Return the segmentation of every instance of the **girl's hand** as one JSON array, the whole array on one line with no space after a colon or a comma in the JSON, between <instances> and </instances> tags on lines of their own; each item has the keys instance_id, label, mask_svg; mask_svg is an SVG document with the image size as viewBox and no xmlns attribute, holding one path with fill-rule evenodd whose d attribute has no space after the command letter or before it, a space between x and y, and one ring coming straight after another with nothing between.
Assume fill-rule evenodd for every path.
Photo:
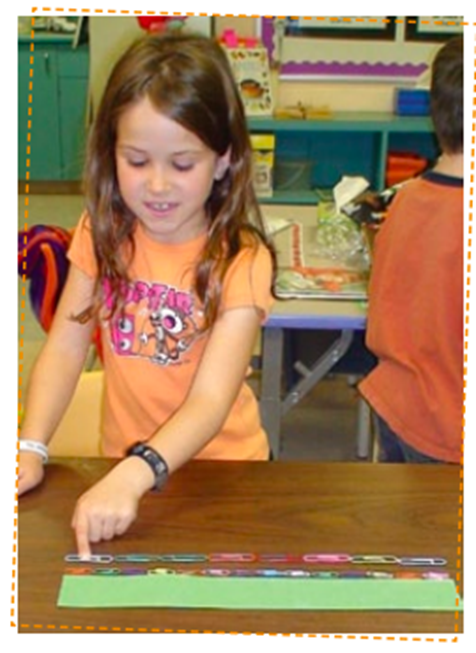
<instances>
[{"instance_id":1,"label":"girl's hand","mask_svg":"<svg viewBox=\"0 0 476 653\"><path fill-rule=\"evenodd\" d=\"M19 460L18 493L19 496L40 484L44 476L44 465L42 459L38 454L31 452L21 452Z\"/></svg>"},{"instance_id":2,"label":"girl's hand","mask_svg":"<svg viewBox=\"0 0 476 653\"><path fill-rule=\"evenodd\" d=\"M147 490L153 487L154 479L152 472L146 463L135 456L125 459L100 481L80 497L76 505L72 521L72 526L75 531L78 554L88 558L91 554L90 543L95 543L104 540L110 540L118 535L122 535L136 518L140 499Z\"/></svg>"}]
</instances>

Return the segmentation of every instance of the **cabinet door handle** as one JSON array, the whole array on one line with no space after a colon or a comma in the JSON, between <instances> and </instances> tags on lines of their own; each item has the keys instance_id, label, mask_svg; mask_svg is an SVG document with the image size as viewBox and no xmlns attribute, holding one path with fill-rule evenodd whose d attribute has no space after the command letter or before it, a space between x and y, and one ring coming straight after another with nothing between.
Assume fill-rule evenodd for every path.
<instances>
[{"instance_id":1,"label":"cabinet door handle","mask_svg":"<svg viewBox=\"0 0 476 653\"><path fill-rule=\"evenodd\" d=\"M49 53L45 53L43 56L44 64L44 68L46 73L49 74L50 72L50 57Z\"/></svg>"}]
</instances>

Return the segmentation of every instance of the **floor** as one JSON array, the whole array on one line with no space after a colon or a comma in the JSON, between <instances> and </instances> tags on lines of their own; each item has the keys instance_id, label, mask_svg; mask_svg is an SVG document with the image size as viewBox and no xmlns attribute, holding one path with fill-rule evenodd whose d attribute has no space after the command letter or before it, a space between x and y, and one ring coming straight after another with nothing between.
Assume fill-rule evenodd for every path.
<instances>
[{"instance_id":1,"label":"floor","mask_svg":"<svg viewBox=\"0 0 476 653\"><path fill-rule=\"evenodd\" d=\"M284 417L282 424L282 447L280 458L337 461L356 461L356 441L358 396L355 387L349 383L349 378L341 373L325 378L315 389ZM67 228L74 227L83 208L82 196L50 195L19 196L18 208L19 218L19 230L25 227L25 209L28 213L28 227L38 224L55 225ZM33 362L44 340L45 336L30 308L27 289L23 288L23 282L19 279L19 305L24 318L21 322L23 326L23 364L20 372L22 387L26 386ZM259 371L251 379L252 387L259 396Z\"/></svg>"}]
</instances>

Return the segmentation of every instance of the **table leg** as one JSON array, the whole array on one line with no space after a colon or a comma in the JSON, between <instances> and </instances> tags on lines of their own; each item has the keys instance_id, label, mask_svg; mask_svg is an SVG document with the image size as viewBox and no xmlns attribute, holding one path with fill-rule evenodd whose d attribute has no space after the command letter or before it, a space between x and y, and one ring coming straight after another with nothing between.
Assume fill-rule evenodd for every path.
<instances>
[{"instance_id":1,"label":"table leg","mask_svg":"<svg viewBox=\"0 0 476 653\"><path fill-rule=\"evenodd\" d=\"M357 412L357 431L356 454L359 459L367 459L370 457L371 447L371 415L370 408L366 401L361 397L359 396Z\"/></svg>"},{"instance_id":2,"label":"table leg","mask_svg":"<svg viewBox=\"0 0 476 653\"><path fill-rule=\"evenodd\" d=\"M282 404L280 416L283 416L311 391L318 382L325 377L333 367L344 355L348 350L352 342L353 334L353 330L344 329L339 337L317 361L313 365L310 369L298 361L295 365L295 369L300 372L303 378L295 384L287 394Z\"/></svg>"},{"instance_id":3,"label":"table leg","mask_svg":"<svg viewBox=\"0 0 476 653\"><path fill-rule=\"evenodd\" d=\"M281 386L284 333L282 328L270 328L264 327L263 331L262 352L262 368L260 402L260 409L262 425L268 436L271 450L275 460L279 458L280 448L281 404Z\"/></svg>"}]
</instances>

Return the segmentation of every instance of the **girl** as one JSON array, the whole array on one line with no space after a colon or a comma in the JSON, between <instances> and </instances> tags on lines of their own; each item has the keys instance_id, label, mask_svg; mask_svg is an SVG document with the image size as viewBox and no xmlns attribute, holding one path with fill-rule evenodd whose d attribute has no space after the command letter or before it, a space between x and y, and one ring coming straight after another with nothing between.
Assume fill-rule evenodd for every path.
<instances>
[{"instance_id":1,"label":"girl","mask_svg":"<svg viewBox=\"0 0 476 653\"><path fill-rule=\"evenodd\" d=\"M106 456L123 458L112 470L78 500L72 522L80 555L90 555L90 544L124 533L136 516L139 500L150 488L161 489L168 476L191 458L264 460L270 456L266 436L260 425L257 401L244 379L258 331L270 308L276 257L265 236L251 180L251 151L244 112L224 51L214 41L198 36L147 36L132 46L117 63L108 82L90 138L85 177L86 210L77 227L69 253L70 270L50 334L32 373L20 443L19 494L34 487L42 481L48 442L72 397L97 322L101 325L105 378L102 449Z\"/></svg>"}]
</instances>

